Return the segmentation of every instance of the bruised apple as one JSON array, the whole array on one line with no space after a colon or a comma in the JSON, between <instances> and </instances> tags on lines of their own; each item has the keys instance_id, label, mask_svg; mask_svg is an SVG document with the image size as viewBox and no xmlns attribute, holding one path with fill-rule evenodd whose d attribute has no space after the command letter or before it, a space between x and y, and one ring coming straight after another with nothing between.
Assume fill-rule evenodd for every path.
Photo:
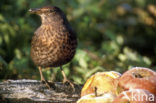
<instances>
[{"instance_id":1,"label":"bruised apple","mask_svg":"<svg viewBox=\"0 0 156 103\"><path fill-rule=\"evenodd\" d=\"M94 93L90 94L88 94L80 98L76 103L113 103L111 102L115 99L115 95L111 93L105 93L102 95L98 96Z\"/></svg>"},{"instance_id":2,"label":"bruised apple","mask_svg":"<svg viewBox=\"0 0 156 103\"><path fill-rule=\"evenodd\" d=\"M156 97L154 96L155 95L146 90L142 89L131 89L133 90L124 91L117 96L112 103L156 103Z\"/></svg>"},{"instance_id":3,"label":"bruised apple","mask_svg":"<svg viewBox=\"0 0 156 103\"><path fill-rule=\"evenodd\" d=\"M88 94L95 93L95 89L97 88L97 91L96 89L98 95L103 94L109 92L113 93L114 94L118 93L116 91L116 90L118 83L119 78L121 75L120 73L113 71L109 71L111 72L99 72L91 76L86 82L81 91L81 97Z\"/></svg>"},{"instance_id":4,"label":"bruised apple","mask_svg":"<svg viewBox=\"0 0 156 103\"><path fill-rule=\"evenodd\" d=\"M134 68L133 68L129 70L122 75L119 80L118 87L118 89L119 87L121 91L120 92L124 90L135 89L143 89L147 90L155 95L156 95L156 72L150 69L141 67L136 67Z\"/></svg>"}]
</instances>

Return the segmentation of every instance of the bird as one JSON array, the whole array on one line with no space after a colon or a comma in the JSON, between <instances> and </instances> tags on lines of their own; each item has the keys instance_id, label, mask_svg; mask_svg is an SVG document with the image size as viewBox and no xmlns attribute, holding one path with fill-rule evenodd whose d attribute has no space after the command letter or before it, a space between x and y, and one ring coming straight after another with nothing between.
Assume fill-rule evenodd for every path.
<instances>
[{"instance_id":1,"label":"bird","mask_svg":"<svg viewBox=\"0 0 156 103\"><path fill-rule=\"evenodd\" d=\"M60 67L62 75L63 75L63 83L64 83L68 82L73 88L73 84L68 80L62 67L63 65L69 63L73 58L76 52L77 44L77 37L75 32L68 21L66 16L64 12L58 7L54 6L45 6L43 7L37 8L33 8L29 9L29 12L36 15L40 16L41 20L41 24L34 33L33 37L32 37L30 54L33 62L38 68L40 74L41 80L42 81L45 83L48 88L50 88L50 86L48 82L45 79L42 73L42 69L50 67Z\"/></svg>"}]
</instances>

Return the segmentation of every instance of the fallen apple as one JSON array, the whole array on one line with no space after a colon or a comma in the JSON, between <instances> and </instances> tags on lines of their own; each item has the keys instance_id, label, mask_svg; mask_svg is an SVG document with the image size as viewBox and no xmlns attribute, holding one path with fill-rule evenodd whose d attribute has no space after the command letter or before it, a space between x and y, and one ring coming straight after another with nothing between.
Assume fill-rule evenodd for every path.
<instances>
[{"instance_id":1,"label":"fallen apple","mask_svg":"<svg viewBox=\"0 0 156 103\"><path fill-rule=\"evenodd\" d=\"M115 98L116 96L114 94L110 93L105 93L99 96L95 95L97 94L91 93L93 94L89 94L84 96L79 99L76 103L112 103L112 102Z\"/></svg>"},{"instance_id":2,"label":"fallen apple","mask_svg":"<svg viewBox=\"0 0 156 103\"><path fill-rule=\"evenodd\" d=\"M111 72L99 72L91 76L86 82L83 88L82 89L81 93L81 97L88 94L95 93L95 88L97 88L97 94L100 94L98 95L103 94L109 92L114 93L112 94L116 94L117 93L116 89L118 84L119 77L122 75L120 73L113 71L109 71Z\"/></svg>"},{"instance_id":3,"label":"fallen apple","mask_svg":"<svg viewBox=\"0 0 156 103\"><path fill-rule=\"evenodd\" d=\"M125 90L134 89L143 89L147 90L155 95L156 95L156 72L150 69L141 67L137 67L133 68L129 70L122 75L119 80L118 86L118 90L120 90L120 92Z\"/></svg>"},{"instance_id":4,"label":"fallen apple","mask_svg":"<svg viewBox=\"0 0 156 103\"><path fill-rule=\"evenodd\" d=\"M117 96L112 103L156 103L156 97L154 96L155 95L146 90L142 89L131 89L133 90L124 91Z\"/></svg>"}]
</instances>

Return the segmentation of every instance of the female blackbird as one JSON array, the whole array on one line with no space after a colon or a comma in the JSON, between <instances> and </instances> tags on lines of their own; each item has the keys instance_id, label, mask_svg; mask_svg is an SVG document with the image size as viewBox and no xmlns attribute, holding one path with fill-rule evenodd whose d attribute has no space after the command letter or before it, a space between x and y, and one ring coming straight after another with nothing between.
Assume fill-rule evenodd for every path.
<instances>
[{"instance_id":1,"label":"female blackbird","mask_svg":"<svg viewBox=\"0 0 156 103\"><path fill-rule=\"evenodd\" d=\"M45 7L32 9L28 10L32 13L39 15L41 18L41 23L40 27L36 30L32 39L31 46L31 56L34 63L38 68L40 73L41 79L41 81L44 81L49 88L50 88L49 84L46 82L44 78L42 73L41 68L50 67L60 67L62 74L64 78L63 83L68 82L73 86L71 82L66 78L65 74L62 69L62 65L63 65L71 61L71 60L74 56L76 49L77 45L77 41L75 32L72 29L65 15L62 11L62 10L57 7L51 6L47 6Z\"/></svg>"}]
</instances>

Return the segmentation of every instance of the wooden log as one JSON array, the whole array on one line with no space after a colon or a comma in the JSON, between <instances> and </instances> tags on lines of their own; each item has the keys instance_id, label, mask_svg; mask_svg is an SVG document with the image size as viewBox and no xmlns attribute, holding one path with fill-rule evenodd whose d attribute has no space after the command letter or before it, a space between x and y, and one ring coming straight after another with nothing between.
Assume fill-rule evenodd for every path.
<instances>
[{"instance_id":1,"label":"wooden log","mask_svg":"<svg viewBox=\"0 0 156 103\"><path fill-rule=\"evenodd\" d=\"M21 80L8 80L0 83L0 103L75 103L80 96L81 86L82 88L82 86L74 84L75 90L74 92L72 88L69 84L64 84L59 82L51 83L50 82L51 89L49 89L41 82L37 80L28 80L25 79Z\"/></svg>"}]
</instances>

